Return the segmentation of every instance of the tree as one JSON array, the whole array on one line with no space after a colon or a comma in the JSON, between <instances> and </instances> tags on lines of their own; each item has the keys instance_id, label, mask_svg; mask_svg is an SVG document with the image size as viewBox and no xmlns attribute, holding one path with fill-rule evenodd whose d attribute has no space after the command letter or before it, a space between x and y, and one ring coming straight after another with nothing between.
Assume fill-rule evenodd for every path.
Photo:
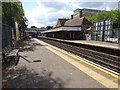
<instances>
[{"instance_id":1,"label":"tree","mask_svg":"<svg viewBox=\"0 0 120 90\"><path fill-rule=\"evenodd\" d=\"M31 28L38 28L35 26L31 26Z\"/></svg>"},{"instance_id":2,"label":"tree","mask_svg":"<svg viewBox=\"0 0 120 90\"><path fill-rule=\"evenodd\" d=\"M9 30L10 34L9 32L9 37L2 36L5 37L7 41L12 41L13 35L15 39L17 42L20 38L21 39L25 37L25 28L27 28L27 26L26 22L29 21L25 18L24 13L24 11L22 5L23 4L19 1L17 2L2 2L2 28L5 28L5 29L1 29L5 31L6 29L6 27L10 26L9 27ZM10 42L7 43L10 44ZM5 33L7 32L3 32Z\"/></svg>"},{"instance_id":3,"label":"tree","mask_svg":"<svg viewBox=\"0 0 120 90\"><path fill-rule=\"evenodd\" d=\"M118 10L114 10L110 12L112 12L112 18L114 22L114 27L113 25L114 28L118 27L118 23L120 22L120 11Z\"/></svg>"},{"instance_id":4,"label":"tree","mask_svg":"<svg viewBox=\"0 0 120 90\"><path fill-rule=\"evenodd\" d=\"M2 22L5 24L11 25L12 22L11 21L12 18L11 17L12 12L11 11L11 7L9 2L2 2Z\"/></svg>"},{"instance_id":5,"label":"tree","mask_svg":"<svg viewBox=\"0 0 120 90\"><path fill-rule=\"evenodd\" d=\"M43 29L45 29L45 27L40 27Z\"/></svg>"},{"instance_id":6,"label":"tree","mask_svg":"<svg viewBox=\"0 0 120 90\"><path fill-rule=\"evenodd\" d=\"M13 22L16 21L17 21L17 23L22 25L22 26L26 27L25 23L26 21L24 18L24 11L22 5L22 3L20 2L2 2L2 21L3 23L8 25L13 26Z\"/></svg>"},{"instance_id":7,"label":"tree","mask_svg":"<svg viewBox=\"0 0 120 90\"><path fill-rule=\"evenodd\" d=\"M112 19L114 23L114 26L112 27L117 28L118 26L118 22L120 22L120 11L118 10L113 10L111 11L104 11L97 14L93 16L86 16L87 19L93 23L104 20L108 19Z\"/></svg>"},{"instance_id":8,"label":"tree","mask_svg":"<svg viewBox=\"0 0 120 90\"><path fill-rule=\"evenodd\" d=\"M53 26L47 26L46 29L48 30L53 29Z\"/></svg>"}]
</instances>

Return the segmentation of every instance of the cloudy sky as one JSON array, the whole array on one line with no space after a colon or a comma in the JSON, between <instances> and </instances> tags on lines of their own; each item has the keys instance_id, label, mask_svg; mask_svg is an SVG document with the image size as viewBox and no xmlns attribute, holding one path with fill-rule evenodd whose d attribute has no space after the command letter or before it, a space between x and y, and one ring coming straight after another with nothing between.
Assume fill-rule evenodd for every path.
<instances>
[{"instance_id":1,"label":"cloudy sky","mask_svg":"<svg viewBox=\"0 0 120 90\"><path fill-rule=\"evenodd\" d=\"M28 27L35 26L39 28L41 27L45 27L50 25L55 26L56 23L58 18L69 18L72 13L73 15L73 10L77 9L78 8L87 8L94 9L105 10L109 10L107 11L112 10L118 8L118 4L117 2L119 1L114 1L113 3L113 0L108 2L102 2L106 0L104 0L99 2L97 2L93 0L92 2L90 1L84 1L80 0L82 1L76 0L45 0L47 1L43 0L39 0L25 1L22 0L23 6L25 12L25 16L26 16L28 20L28 25L29 23Z\"/></svg>"}]
</instances>

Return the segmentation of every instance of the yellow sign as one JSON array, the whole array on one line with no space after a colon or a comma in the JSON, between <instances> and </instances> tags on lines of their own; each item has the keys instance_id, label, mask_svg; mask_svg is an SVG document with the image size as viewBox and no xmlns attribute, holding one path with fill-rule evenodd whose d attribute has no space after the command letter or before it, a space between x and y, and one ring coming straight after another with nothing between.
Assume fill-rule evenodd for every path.
<instances>
[{"instance_id":1,"label":"yellow sign","mask_svg":"<svg viewBox=\"0 0 120 90\"><path fill-rule=\"evenodd\" d=\"M102 34L98 34L98 37L102 37Z\"/></svg>"}]
</instances>

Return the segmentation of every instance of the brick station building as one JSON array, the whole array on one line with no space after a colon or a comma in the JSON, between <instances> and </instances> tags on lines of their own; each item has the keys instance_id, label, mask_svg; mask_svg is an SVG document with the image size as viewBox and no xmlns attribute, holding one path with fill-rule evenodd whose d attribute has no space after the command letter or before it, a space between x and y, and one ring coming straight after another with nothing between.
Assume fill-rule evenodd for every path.
<instances>
[{"instance_id":1,"label":"brick station building","mask_svg":"<svg viewBox=\"0 0 120 90\"><path fill-rule=\"evenodd\" d=\"M69 19L58 19L57 23L55 27L54 29L53 27L53 29L41 32L43 36L54 38L62 39L66 39L81 40L86 39L86 34L89 34L90 30L89 30L92 26L93 28L93 24L89 21L83 16L79 13L78 14L74 14L70 16L72 17Z\"/></svg>"}]
</instances>

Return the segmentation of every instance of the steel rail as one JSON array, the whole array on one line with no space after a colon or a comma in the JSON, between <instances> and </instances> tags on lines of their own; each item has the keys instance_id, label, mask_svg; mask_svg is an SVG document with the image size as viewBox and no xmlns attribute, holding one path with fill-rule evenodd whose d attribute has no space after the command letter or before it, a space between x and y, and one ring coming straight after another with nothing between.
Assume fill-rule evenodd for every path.
<instances>
[{"instance_id":1,"label":"steel rail","mask_svg":"<svg viewBox=\"0 0 120 90\"><path fill-rule=\"evenodd\" d=\"M46 42L52 45L60 48L74 54L84 58L90 61L102 66L111 70L115 72L120 73L120 65L119 67L120 63L120 57L104 53L88 49L84 48L81 48L79 45L78 47L73 45L68 44L63 42L61 42L54 40L44 39L42 38L41 40Z\"/></svg>"}]
</instances>

